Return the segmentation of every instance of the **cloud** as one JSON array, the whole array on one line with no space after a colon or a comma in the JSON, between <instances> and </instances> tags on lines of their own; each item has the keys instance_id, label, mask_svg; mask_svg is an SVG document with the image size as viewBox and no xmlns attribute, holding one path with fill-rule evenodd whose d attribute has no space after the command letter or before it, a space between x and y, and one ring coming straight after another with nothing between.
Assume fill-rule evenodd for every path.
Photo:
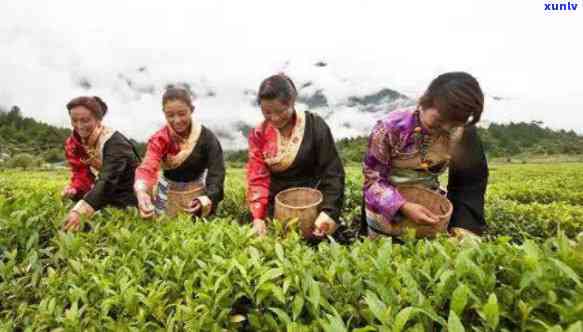
<instances>
[{"instance_id":1,"label":"cloud","mask_svg":"<svg viewBox=\"0 0 583 332\"><path fill-rule=\"evenodd\" d=\"M68 126L64 104L76 95L100 95L109 103L111 111L106 122L128 135L143 140L164 123L160 107L162 89L169 83L188 83L197 95L198 114L211 128L231 134L232 140L225 138L229 147L244 147L244 138L235 125L241 122L251 124L260 120L259 110L252 105L253 96L245 93L256 89L262 79L283 69L301 84L311 82L305 93L309 94L321 89L331 107L320 111L335 113L328 118L338 135L352 135L366 129L366 122L375 119L355 116L355 110L341 105L349 96L363 96L387 87L413 97L419 96L433 77L444 71L465 70L477 76L489 97L506 97L489 103L484 117L491 121L543 120L547 125L583 131L583 86L579 81L583 74L583 48L579 42L583 11L563 15L544 13L544 2L537 0L495 1L352 1L318 2L299 0L292 3L256 1L105 1L96 2L3 1L0 5L0 106L20 105L24 114L53 124ZM313 66L321 60L328 66Z\"/></svg>"}]
</instances>

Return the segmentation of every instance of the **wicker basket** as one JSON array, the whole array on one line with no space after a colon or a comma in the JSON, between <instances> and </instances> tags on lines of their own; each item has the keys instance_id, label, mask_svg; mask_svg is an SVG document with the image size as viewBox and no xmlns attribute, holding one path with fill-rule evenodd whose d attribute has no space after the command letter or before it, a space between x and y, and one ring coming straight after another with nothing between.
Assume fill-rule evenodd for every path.
<instances>
[{"instance_id":1,"label":"wicker basket","mask_svg":"<svg viewBox=\"0 0 583 332\"><path fill-rule=\"evenodd\" d=\"M204 186L198 186L185 191L180 191L168 190L167 195L167 199L166 214L171 217L175 217L180 213L184 213L184 210L188 209L194 199L205 194L205 190Z\"/></svg>"},{"instance_id":2,"label":"wicker basket","mask_svg":"<svg viewBox=\"0 0 583 332\"><path fill-rule=\"evenodd\" d=\"M319 213L319 206L323 199L322 193L316 189L304 187L298 187L296 188L292 188L279 192L275 198L275 206L274 217L279 220L283 221L287 221L294 218L298 218L300 229L304 238L313 238L314 223Z\"/></svg>"},{"instance_id":3,"label":"wicker basket","mask_svg":"<svg viewBox=\"0 0 583 332\"><path fill-rule=\"evenodd\" d=\"M415 228L417 237L433 237L439 233L443 233L447 232L447 228L453 211L453 206L447 198L433 191L421 187L405 185L403 186L398 186L397 188L400 194L404 197L406 201L422 205L438 216L439 222L434 225L420 225L411 220L404 218L398 222L398 228L400 228L397 235L402 234L406 228Z\"/></svg>"}]
</instances>

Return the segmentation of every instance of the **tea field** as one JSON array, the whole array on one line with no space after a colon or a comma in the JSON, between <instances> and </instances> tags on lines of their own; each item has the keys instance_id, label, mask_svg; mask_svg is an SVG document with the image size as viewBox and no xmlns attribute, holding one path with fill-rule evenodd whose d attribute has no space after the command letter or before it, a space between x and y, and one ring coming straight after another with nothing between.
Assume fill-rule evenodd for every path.
<instances>
[{"instance_id":1,"label":"tea field","mask_svg":"<svg viewBox=\"0 0 583 332\"><path fill-rule=\"evenodd\" d=\"M250 225L240 225L247 217L244 201L244 171L239 169L229 171L226 186L226 197L216 218L193 221L187 217L142 221L134 210L105 209L94 218L83 233L65 233L61 231L63 218L72 204L60 199L60 193L67 180L66 172L0 171L0 331L13 331L321 331L583 331L583 164L492 165L486 208L489 232L481 241L471 238L460 240L443 237L433 240L409 240L398 245L389 239L353 239L350 244L326 241L316 245L306 244L295 232L284 234L280 224L272 225L269 236L262 239L252 236ZM351 167L348 171L345 213L346 237L353 237L357 226L353 221L360 213L362 175L358 169Z\"/></svg>"}]
</instances>

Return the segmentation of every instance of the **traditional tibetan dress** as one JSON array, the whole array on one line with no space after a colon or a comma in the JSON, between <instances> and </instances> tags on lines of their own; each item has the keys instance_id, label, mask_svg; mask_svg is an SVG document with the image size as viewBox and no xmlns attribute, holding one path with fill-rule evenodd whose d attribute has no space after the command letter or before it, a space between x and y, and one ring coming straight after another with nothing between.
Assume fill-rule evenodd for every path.
<instances>
[{"instance_id":1,"label":"traditional tibetan dress","mask_svg":"<svg viewBox=\"0 0 583 332\"><path fill-rule=\"evenodd\" d=\"M405 202L397 187L401 185L417 185L443 194L447 192L440 187L439 178L448 168L452 164L460 166L467 163L463 162L463 158L481 159L475 157L476 152L483 155L479 141L475 132L475 127L459 128L448 134L432 135L420 124L419 111L413 109L390 112L386 119L378 122L370 135L368 149L363 163L364 181L363 199L364 203L364 218L369 234L397 235L402 233L401 222L403 216L399 210ZM477 168L474 160L471 170L461 171L461 167L450 169L450 189L455 212L450 222L450 226L476 224L485 225L483 214L483 199L488 168ZM478 180L483 186L469 190L470 175ZM469 220L466 213L461 209L469 209L473 219ZM469 196L457 194L464 189ZM467 227L474 232L478 227ZM485 163L485 157L476 164ZM471 152L472 146L477 151ZM452 159L452 154L459 156Z\"/></svg>"},{"instance_id":2,"label":"traditional tibetan dress","mask_svg":"<svg viewBox=\"0 0 583 332\"><path fill-rule=\"evenodd\" d=\"M202 217L207 216L215 212L224 195L224 188L225 170L222 147L213 132L200 124L202 123L193 120L189 136L184 138L176 134L170 126L166 126L153 135L148 142L146 155L141 165L137 168L135 186L136 190L144 190L154 195L154 206L157 214L166 214L172 217L189 208L195 198L199 200L202 206Z\"/></svg>"},{"instance_id":3,"label":"traditional tibetan dress","mask_svg":"<svg viewBox=\"0 0 583 332\"><path fill-rule=\"evenodd\" d=\"M135 170L139 163L139 156L134 147L122 134L107 127L101 126L96 129L87 141L83 142L79 135L75 132L66 140L65 145L66 158L71 168L71 175L70 187L76 189L77 195L74 199L78 201L74 209L82 215L89 216L98 210L106 206L112 206L120 208L138 205L133 188Z\"/></svg>"},{"instance_id":4,"label":"traditional tibetan dress","mask_svg":"<svg viewBox=\"0 0 583 332\"><path fill-rule=\"evenodd\" d=\"M343 204L345 179L345 173L330 130L322 118L309 112L300 112L296 111L293 118L294 123L291 136L287 138L281 135L279 131L268 122L263 122L249 132L249 157L247 165L247 199L250 211L254 219L264 219L268 217L273 217L275 195L284 190L295 187L309 187L318 189L323 195L323 201L320 205L320 217L331 219L338 223Z\"/></svg>"}]
</instances>

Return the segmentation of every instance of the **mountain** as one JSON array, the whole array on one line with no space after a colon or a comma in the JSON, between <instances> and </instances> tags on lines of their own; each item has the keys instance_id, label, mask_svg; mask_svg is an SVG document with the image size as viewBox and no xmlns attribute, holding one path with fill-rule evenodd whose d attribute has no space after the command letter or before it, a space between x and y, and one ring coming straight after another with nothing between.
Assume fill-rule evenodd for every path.
<instances>
[{"instance_id":1,"label":"mountain","mask_svg":"<svg viewBox=\"0 0 583 332\"><path fill-rule=\"evenodd\" d=\"M241 160L245 153L239 152L247 148L247 133L263 119L256 98L256 89L266 73L250 71L241 76L215 76L211 79L203 74L206 68L174 67L163 67L155 65L137 64L132 67L100 73L79 67L71 69L69 86L55 83L58 93L45 95L43 99L26 98L12 92L10 102L21 107L5 107L1 110L0 153L10 154L27 152L42 156L47 160L62 159L62 143L69 134L67 113L64 105L69 98L79 95L100 95L107 103L110 109L103 123L143 143L165 123L161 102L162 93L167 86L183 86L194 95L195 115L219 137L225 151L230 151L228 159ZM420 83L406 84L371 72L363 76L347 73L339 65L322 60L300 63L287 61L271 73L284 72L292 78L298 88L297 109L318 114L324 118L330 127L336 140L349 147L367 136L376 122L390 112L403 107L413 106L422 89L402 87L421 85ZM486 96L485 110L479 126L489 129L482 132L489 153L494 156L516 155L521 152L579 154L580 137L575 132L558 129L568 125L563 117L551 117L551 123L538 123L544 110L538 101L535 106L529 101L497 93ZM351 161L361 154L355 149L348 148ZM138 144L140 151L144 151L144 144Z\"/></svg>"},{"instance_id":2,"label":"mountain","mask_svg":"<svg viewBox=\"0 0 583 332\"><path fill-rule=\"evenodd\" d=\"M205 66L199 63L190 63L147 60L114 64L105 68L95 67L85 63L66 63L50 70L62 74L47 76L31 73L25 80L35 82L34 87L6 85L0 96L0 105L9 110L12 105L19 105L22 115L60 127L68 127L69 121L64 105L72 98L81 95L97 95L103 98L109 106L109 112L104 120L107 125L143 143L165 123L161 102L161 97L165 88L172 85L184 86L195 96L196 116L219 136L224 149L237 151L246 147L246 133L263 119L256 100L256 91L261 81L273 73L284 72L294 80L298 89L297 109L317 113L327 121L337 139L366 136L378 119L397 108L413 105L432 77L432 72L422 78L399 74L395 63L381 68L372 68L365 64L355 67L347 67L337 60L316 58L306 58L251 65L243 68L226 64L220 68ZM571 111L579 99L523 97L506 94L501 91L486 91L486 106L482 123L530 122L534 120L545 120L545 125L555 129L570 128L582 133L579 116ZM44 86L51 86L50 93Z\"/></svg>"},{"instance_id":3,"label":"mountain","mask_svg":"<svg viewBox=\"0 0 583 332\"><path fill-rule=\"evenodd\" d=\"M479 132L489 157L502 157L507 158L519 155L583 155L583 137L572 131L550 129L543 126L542 122L535 121L530 123L524 122L502 124L492 123L486 128L479 128ZM26 154L39 157L46 162L58 163L64 160L63 144L65 140L71 133L70 129L57 127L40 122L32 118L24 117L18 107L14 105L9 112L0 108L0 161L9 159L19 154ZM365 135L353 137L345 137L337 141L337 147L345 163L360 163L367 145L367 139ZM376 111L372 108L406 100L403 96L390 91L381 90L376 94L372 94L353 101L363 114L379 112L385 114L381 111ZM247 154L245 149L225 151L225 159L233 165L242 166L246 160ZM239 122L234 126L246 136L250 128L246 123ZM133 141L142 155L145 151L145 143ZM218 132L217 136L228 137L229 132Z\"/></svg>"}]
</instances>

